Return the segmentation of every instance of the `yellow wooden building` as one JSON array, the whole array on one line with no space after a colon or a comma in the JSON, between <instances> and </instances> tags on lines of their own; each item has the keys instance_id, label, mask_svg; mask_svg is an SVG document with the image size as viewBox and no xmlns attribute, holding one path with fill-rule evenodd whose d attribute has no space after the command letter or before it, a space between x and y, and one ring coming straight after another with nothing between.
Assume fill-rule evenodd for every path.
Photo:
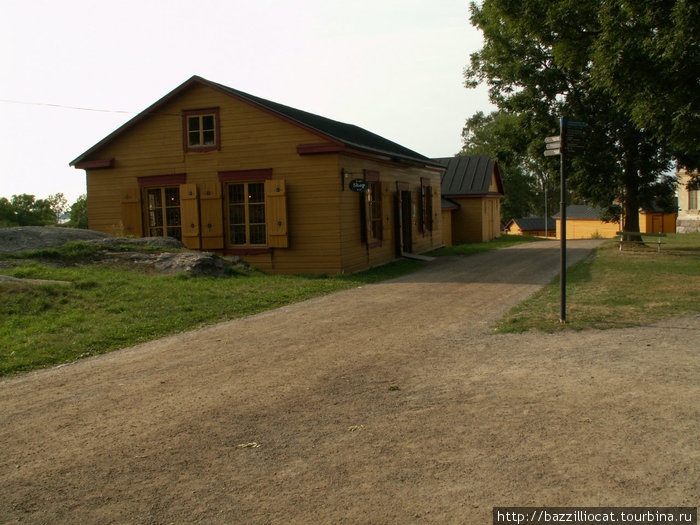
<instances>
[{"instance_id":1,"label":"yellow wooden building","mask_svg":"<svg viewBox=\"0 0 700 525\"><path fill-rule=\"evenodd\" d=\"M257 267L275 273L326 273L353 272L386 263L406 253L421 253L442 245L440 183L442 165L411 150L361 128L279 104L194 76L72 161L70 165L86 171L88 220L89 228L115 235L178 237L189 248L240 255Z\"/></svg>"},{"instance_id":2,"label":"yellow wooden building","mask_svg":"<svg viewBox=\"0 0 700 525\"><path fill-rule=\"evenodd\" d=\"M615 237L617 232L622 230L620 221L606 222L599 219L602 209L581 205L567 206L567 239L600 238L610 238ZM639 232L644 233L675 233L677 213L667 210L662 210L654 205L639 211ZM560 238L561 222L559 213L554 216L556 223L556 239Z\"/></svg>"},{"instance_id":3,"label":"yellow wooden building","mask_svg":"<svg viewBox=\"0 0 700 525\"><path fill-rule=\"evenodd\" d=\"M450 233L445 235L446 245L457 244L468 242L486 242L500 235L500 206L504 193L503 185L497 161L485 156L458 156L456 157L433 159L446 167L441 179L441 188L443 200L442 214L444 225L449 224ZM442 226L446 230L448 226Z\"/></svg>"},{"instance_id":4,"label":"yellow wooden building","mask_svg":"<svg viewBox=\"0 0 700 525\"><path fill-rule=\"evenodd\" d=\"M610 238L615 237L616 232L620 231L620 222L604 222L600 218L603 209L580 205L571 205L566 208L566 239L573 239L602 238ZM561 239L561 214L558 213L553 216L556 221L556 238Z\"/></svg>"},{"instance_id":5,"label":"yellow wooden building","mask_svg":"<svg viewBox=\"0 0 700 525\"><path fill-rule=\"evenodd\" d=\"M526 235L551 238L556 238L556 221L551 217L546 219L543 217L530 216L530 217L511 219L504 228L504 232L511 235Z\"/></svg>"},{"instance_id":6,"label":"yellow wooden building","mask_svg":"<svg viewBox=\"0 0 700 525\"><path fill-rule=\"evenodd\" d=\"M655 207L640 210L639 219L640 232L645 233L675 233L678 213L665 211Z\"/></svg>"}]
</instances>

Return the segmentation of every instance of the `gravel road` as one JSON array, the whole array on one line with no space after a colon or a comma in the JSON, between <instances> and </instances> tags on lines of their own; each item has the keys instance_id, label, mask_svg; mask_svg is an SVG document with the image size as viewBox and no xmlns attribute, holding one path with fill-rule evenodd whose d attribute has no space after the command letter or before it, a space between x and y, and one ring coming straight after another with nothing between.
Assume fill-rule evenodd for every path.
<instances>
[{"instance_id":1,"label":"gravel road","mask_svg":"<svg viewBox=\"0 0 700 525\"><path fill-rule=\"evenodd\" d=\"M558 243L541 241L466 258L442 258L403 278L350 290L0 382L0 523L490 523L493 505L541 505L696 506L700 492L698 351L700 316L677 318L639 329L493 335L488 327L510 308L551 280L558 270ZM586 257L598 241L569 241L569 262Z\"/></svg>"}]
</instances>

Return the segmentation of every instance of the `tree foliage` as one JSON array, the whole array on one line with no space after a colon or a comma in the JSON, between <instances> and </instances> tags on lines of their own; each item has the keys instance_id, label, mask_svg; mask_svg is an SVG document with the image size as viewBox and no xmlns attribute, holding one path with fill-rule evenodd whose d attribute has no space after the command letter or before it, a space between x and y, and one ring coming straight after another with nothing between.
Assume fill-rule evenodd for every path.
<instances>
[{"instance_id":1,"label":"tree foliage","mask_svg":"<svg viewBox=\"0 0 700 525\"><path fill-rule=\"evenodd\" d=\"M497 160L506 192L501 205L501 224L505 225L511 218L523 217L538 212L537 180L523 163L529 142L517 115L501 111L496 111L486 115L482 112L478 112L468 119L463 131L464 146L461 155L484 155Z\"/></svg>"},{"instance_id":2,"label":"tree foliage","mask_svg":"<svg viewBox=\"0 0 700 525\"><path fill-rule=\"evenodd\" d=\"M59 217L67 210L67 201L62 193L48 196L46 199L38 199L33 195L27 194L13 195L11 199L4 198L0 198L0 226L39 226L53 224L57 224Z\"/></svg>"},{"instance_id":3,"label":"tree foliage","mask_svg":"<svg viewBox=\"0 0 700 525\"><path fill-rule=\"evenodd\" d=\"M70 209L70 226L77 228L88 229L87 212L87 198L86 194L81 194Z\"/></svg>"},{"instance_id":4,"label":"tree foliage","mask_svg":"<svg viewBox=\"0 0 700 525\"><path fill-rule=\"evenodd\" d=\"M700 3L694 0L613 0L600 3L599 33L594 43L592 56L595 66L592 70L594 84L605 91L619 105L623 107L639 128L648 130L658 141L666 144L680 164L692 170L700 167L700 96L700 45L697 38L700 33Z\"/></svg>"},{"instance_id":5,"label":"tree foliage","mask_svg":"<svg viewBox=\"0 0 700 525\"><path fill-rule=\"evenodd\" d=\"M481 5L471 4L471 22L484 33L484 47L470 56L470 63L465 72L467 87L484 82L489 86L490 98L500 111L515 116L523 139L527 145L516 150L521 166L529 166L532 171L556 175L558 162L543 158L545 136L559 134L558 118L563 116L588 122L588 147L585 155L574 159L567 168L568 183L575 199L606 208L610 214L617 212L616 203L621 203L625 211L625 228L638 230L638 209L672 192L672 181L663 176L676 152L658 131L640 126L635 120L630 109L616 100L599 80L597 65L605 48L600 42L606 27L613 26L602 0L484 0ZM642 69L645 64L637 64L636 69ZM465 144L470 149L469 135Z\"/></svg>"}]
</instances>

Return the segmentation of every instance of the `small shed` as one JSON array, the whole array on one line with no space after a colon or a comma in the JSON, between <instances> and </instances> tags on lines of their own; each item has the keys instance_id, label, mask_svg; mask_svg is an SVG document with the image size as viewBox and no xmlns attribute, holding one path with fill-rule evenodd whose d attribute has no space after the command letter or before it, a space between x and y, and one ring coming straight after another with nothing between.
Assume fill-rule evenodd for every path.
<instances>
[{"instance_id":1,"label":"small shed","mask_svg":"<svg viewBox=\"0 0 700 525\"><path fill-rule=\"evenodd\" d=\"M639 215L639 220L640 232L645 233L676 233L676 223L678 215L678 207L676 203L675 209L664 209L656 203L652 205L641 209Z\"/></svg>"},{"instance_id":2,"label":"small shed","mask_svg":"<svg viewBox=\"0 0 700 525\"><path fill-rule=\"evenodd\" d=\"M446 219L450 225L450 243L481 242L488 241L500 235L500 206L504 193L502 180L497 161L486 156L456 156L458 157L438 158L432 160L446 167L441 179L441 189L443 200L443 223ZM447 227L443 225L443 231L448 231ZM443 232L443 242L447 243Z\"/></svg>"},{"instance_id":3,"label":"small shed","mask_svg":"<svg viewBox=\"0 0 700 525\"><path fill-rule=\"evenodd\" d=\"M584 205L571 205L566 208L566 239L573 239L596 238L611 238L615 236L616 232L620 231L620 225L619 221L613 222L605 222L600 218L603 212L602 208L591 207ZM556 238L561 239L561 212L554 215L556 223Z\"/></svg>"},{"instance_id":4,"label":"small shed","mask_svg":"<svg viewBox=\"0 0 700 525\"><path fill-rule=\"evenodd\" d=\"M550 217L546 219L544 217L530 216L529 217L517 218L511 219L504 229L505 233L513 235L526 235L556 238L556 221Z\"/></svg>"}]
</instances>

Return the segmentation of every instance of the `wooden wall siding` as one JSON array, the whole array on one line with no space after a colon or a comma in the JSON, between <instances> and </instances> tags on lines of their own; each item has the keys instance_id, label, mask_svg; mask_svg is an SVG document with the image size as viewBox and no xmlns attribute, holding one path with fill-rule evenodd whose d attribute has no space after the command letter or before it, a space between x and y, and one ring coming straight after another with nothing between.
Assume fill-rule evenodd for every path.
<instances>
[{"instance_id":1,"label":"wooden wall siding","mask_svg":"<svg viewBox=\"0 0 700 525\"><path fill-rule=\"evenodd\" d=\"M452 216L453 210L441 210L442 226L441 231L443 244L448 247L453 245L452 240Z\"/></svg>"},{"instance_id":2,"label":"wooden wall siding","mask_svg":"<svg viewBox=\"0 0 700 525\"><path fill-rule=\"evenodd\" d=\"M675 213L670 214L654 213L640 213L639 217L640 231L647 233L675 233L676 227L677 214Z\"/></svg>"},{"instance_id":3,"label":"wooden wall siding","mask_svg":"<svg viewBox=\"0 0 700 525\"><path fill-rule=\"evenodd\" d=\"M606 223L598 220L588 219L567 219L566 226L566 239L573 239L604 238L611 238L615 237L616 232L620 230L620 224L616 222L614 223ZM561 220L556 218L556 238L561 239Z\"/></svg>"},{"instance_id":4,"label":"wooden wall siding","mask_svg":"<svg viewBox=\"0 0 700 525\"><path fill-rule=\"evenodd\" d=\"M461 199L454 198L450 199L460 204L460 208L454 211L452 217L452 240L454 244L459 244L469 242L481 242L483 233L483 228L482 223L483 219L482 206L482 199L478 198L467 198Z\"/></svg>"},{"instance_id":5,"label":"wooden wall siding","mask_svg":"<svg viewBox=\"0 0 700 525\"><path fill-rule=\"evenodd\" d=\"M247 104L203 86L196 86L94 154L96 158L115 158L113 169L87 170L88 216L90 228L116 235L121 234L121 197L123 192L137 186L136 178L142 176L186 173L186 184L196 184L199 192L201 249L218 250L223 248L223 216L218 171L256 169L272 169L272 180L284 179L286 184L288 225L288 248L273 248L273 253L244 257L253 264L280 273L336 273L342 271L339 196L340 176L336 154L301 156L296 151L297 145L319 143L318 136ZM219 106L220 115L221 151L183 153L181 110Z\"/></svg>"},{"instance_id":6,"label":"wooden wall siding","mask_svg":"<svg viewBox=\"0 0 700 525\"><path fill-rule=\"evenodd\" d=\"M440 211L440 173L432 170L361 158L348 155L340 155L336 173L336 187L340 201L340 239L342 255L342 272L352 272L387 263L397 258L396 253L395 199L397 182L409 183L408 189L412 194L412 237L414 253L421 253L442 245L442 217ZM351 179L361 177L365 170L378 172L382 188L382 245L369 248L362 240L360 205L361 194L352 191L347 187ZM421 177L430 179L433 203L433 235L424 236L418 229L418 199L420 195ZM343 180L344 190L341 190L341 181L340 174L343 169L350 174Z\"/></svg>"},{"instance_id":7,"label":"wooden wall siding","mask_svg":"<svg viewBox=\"0 0 700 525\"><path fill-rule=\"evenodd\" d=\"M506 227L505 231L507 234L514 235L535 235L530 233L530 231L524 231L516 224L518 223L513 222L513 223Z\"/></svg>"},{"instance_id":8,"label":"wooden wall siding","mask_svg":"<svg viewBox=\"0 0 700 525\"><path fill-rule=\"evenodd\" d=\"M489 187L489 192L498 192L498 187L495 172L492 176L491 181Z\"/></svg>"}]
</instances>

